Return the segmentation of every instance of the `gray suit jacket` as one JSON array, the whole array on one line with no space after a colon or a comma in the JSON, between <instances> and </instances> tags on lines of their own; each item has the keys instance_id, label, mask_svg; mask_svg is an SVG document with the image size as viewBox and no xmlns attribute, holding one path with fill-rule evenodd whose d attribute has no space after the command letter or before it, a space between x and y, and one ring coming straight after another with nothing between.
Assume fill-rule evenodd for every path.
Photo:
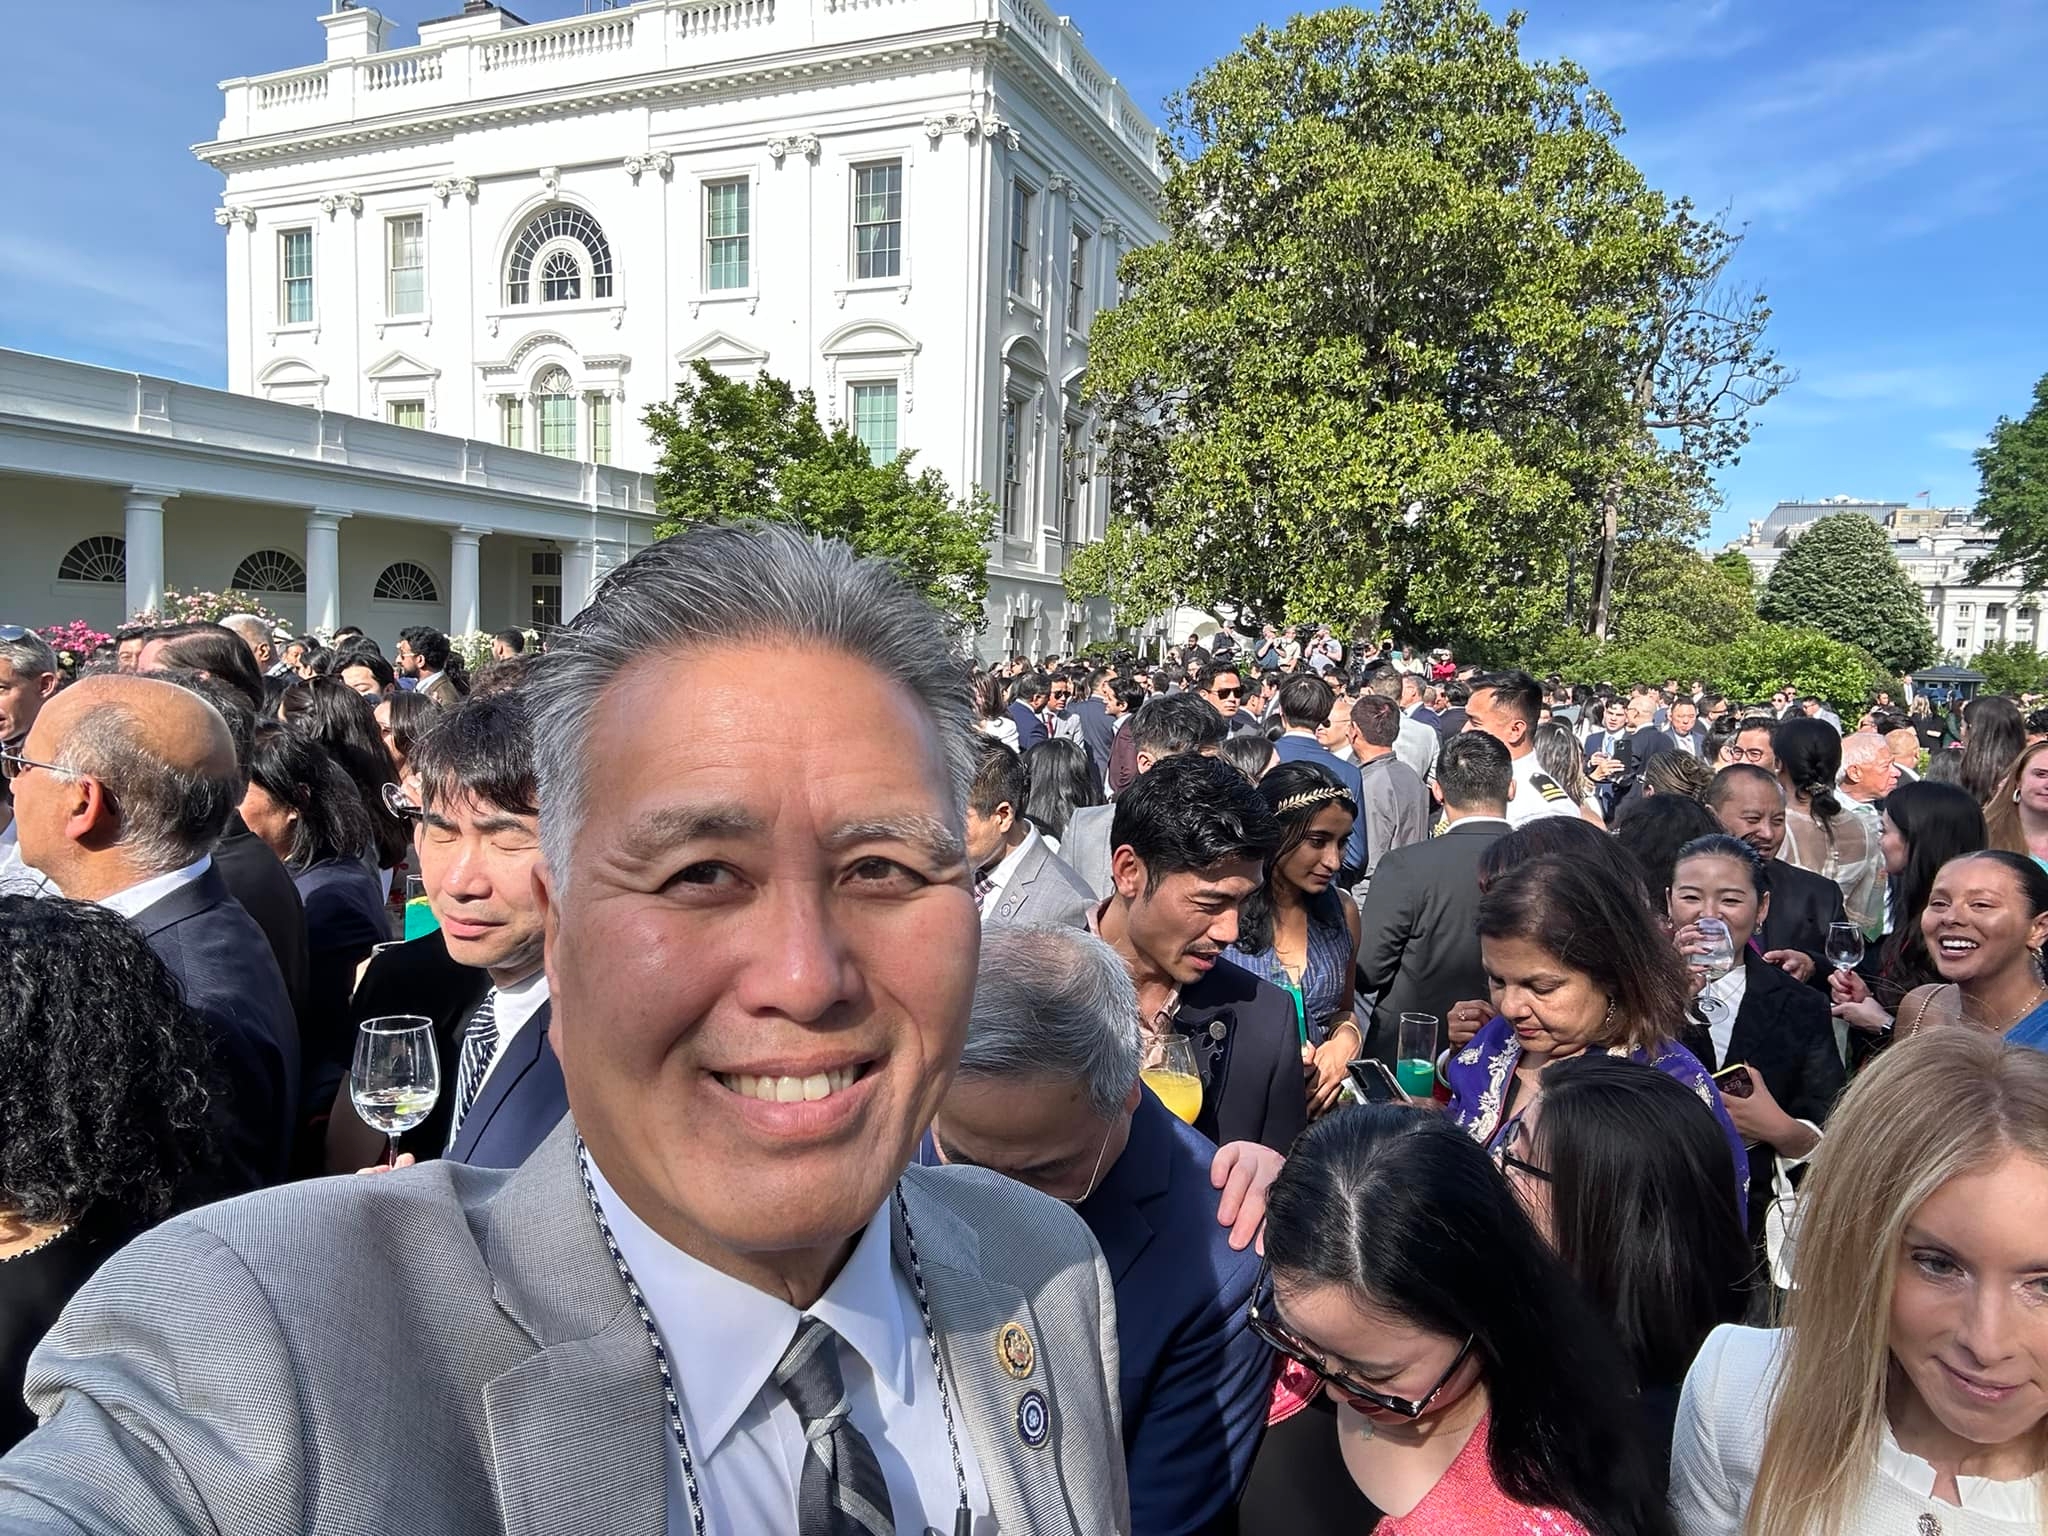
<instances>
[{"instance_id":1,"label":"gray suit jacket","mask_svg":"<svg viewBox=\"0 0 2048 1536\"><path fill-rule=\"evenodd\" d=\"M1111 854L1110 839L1115 805L1106 805L1076 808L1071 814L1061 842L1061 857L1098 900L1107 899L1111 890Z\"/></svg>"},{"instance_id":2,"label":"gray suit jacket","mask_svg":"<svg viewBox=\"0 0 2048 1536\"><path fill-rule=\"evenodd\" d=\"M159 1227L111 1260L75 1299L30 1362L26 1396L47 1422L0 1462L0 1531L266 1536L412 1531L464 1536L666 1536L667 1416L646 1333L590 1216L567 1119L520 1170L486 1170L439 1159L393 1175L320 1180L203 1209ZM1129 1533L1112 1279L1081 1218L1057 1202L982 1170L909 1168L902 1178L949 1386L1004 1536ZM1029 1378L1013 1381L1000 1368L994 1341L1006 1323L1022 1323L1038 1348ZM1048 1400L1052 1434L1039 1451L1026 1448L1016 1422L1027 1389ZM899 1216L895 1260L908 1263ZM674 1362L686 1392L690 1362Z\"/></svg>"},{"instance_id":3,"label":"gray suit jacket","mask_svg":"<svg viewBox=\"0 0 2048 1536\"><path fill-rule=\"evenodd\" d=\"M993 907L984 910L984 923L1024 926L1062 926L1086 928L1088 915L1096 900L1077 875L1041 838L1035 839L1009 880L1005 883Z\"/></svg>"}]
</instances>

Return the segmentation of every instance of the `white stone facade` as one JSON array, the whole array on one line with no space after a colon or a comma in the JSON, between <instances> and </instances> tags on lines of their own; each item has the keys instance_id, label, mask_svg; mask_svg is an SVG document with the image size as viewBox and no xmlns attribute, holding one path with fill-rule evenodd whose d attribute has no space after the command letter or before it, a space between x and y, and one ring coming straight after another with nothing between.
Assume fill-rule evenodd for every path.
<instances>
[{"instance_id":1,"label":"white stone facade","mask_svg":"<svg viewBox=\"0 0 2048 1536\"><path fill-rule=\"evenodd\" d=\"M734 374L763 369L815 392L822 412L855 425L877 453L908 448L959 492L982 486L1005 508L992 556L987 653L1065 651L1110 634L1106 608L1068 603L1058 582L1067 547L1100 536L1107 487L1077 393L1094 312L1115 302L1117 257L1161 235L1156 131L1084 47L1076 27L1031 0L656 0L535 26L474 0L460 16L422 26L419 45L395 48L392 24L366 7L326 15L327 60L299 70L225 82L221 132L195 152L224 174L230 389L244 394L637 470L654 467L641 418L699 358Z\"/></svg>"}]
</instances>

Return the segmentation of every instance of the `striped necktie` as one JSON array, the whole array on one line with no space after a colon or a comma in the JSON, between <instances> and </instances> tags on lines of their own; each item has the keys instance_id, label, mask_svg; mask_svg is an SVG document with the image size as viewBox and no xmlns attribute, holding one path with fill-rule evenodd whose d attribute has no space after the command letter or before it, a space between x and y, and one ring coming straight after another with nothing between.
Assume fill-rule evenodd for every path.
<instances>
[{"instance_id":1,"label":"striped necktie","mask_svg":"<svg viewBox=\"0 0 2048 1536\"><path fill-rule=\"evenodd\" d=\"M459 1062L455 1116L450 1129L451 1146L474 1102L495 1055L498 1039L496 1016L497 989L493 987L471 1017L465 1029Z\"/></svg>"},{"instance_id":2,"label":"striped necktie","mask_svg":"<svg viewBox=\"0 0 2048 1536\"><path fill-rule=\"evenodd\" d=\"M797 1536L895 1536L887 1487L872 1446L848 1418L848 1399L839 1367L836 1332L821 1320L804 1316L772 1377L797 1412L807 1443L799 1490Z\"/></svg>"}]
</instances>

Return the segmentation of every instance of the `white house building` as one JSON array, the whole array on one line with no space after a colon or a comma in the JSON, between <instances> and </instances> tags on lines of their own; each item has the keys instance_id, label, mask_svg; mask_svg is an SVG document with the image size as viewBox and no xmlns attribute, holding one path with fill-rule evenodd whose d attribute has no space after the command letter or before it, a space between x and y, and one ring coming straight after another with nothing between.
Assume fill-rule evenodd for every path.
<instances>
[{"instance_id":1,"label":"white house building","mask_svg":"<svg viewBox=\"0 0 2048 1536\"><path fill-rule=\"evenodd\" d=\"M533 26L486 0L473 0L402 48L382 14L337 0L320 64L226 83L220 133L194 152L224 174L229 388L240 394L500 448L637 471L655 464L640 418L699 359L735 375L765 370L815 392L823 413L850 424L879 458L908 448L960 493L982 486L1001 504L983 650L1066 651L1111 634L1106 605L1069 603L1059 582L1067 548L1101 535L1107 491L1078 389L1094 314L1114 301L1121 252L1160 237L1157 132L1084 46L1078 28L1033 0L652 0Z\"/></svg>"}]
</instances>

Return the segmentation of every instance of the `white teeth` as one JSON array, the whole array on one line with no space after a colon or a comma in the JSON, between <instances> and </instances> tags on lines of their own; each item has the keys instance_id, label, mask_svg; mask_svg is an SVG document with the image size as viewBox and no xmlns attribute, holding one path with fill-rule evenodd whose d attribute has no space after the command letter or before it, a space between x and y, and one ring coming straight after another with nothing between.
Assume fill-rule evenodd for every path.
<instances>
[{"instance_id":1,"label":"white teeth","mask_svg":"<svg viewBox=\"0 0 2048 1536\"><path fill-rule=\"evenodd\" d=\"M804 1077L718 1074L720 1082L735 1093L769 1102L791 1103L820 1101L852 1085L861 1075L860 1068L843 1068Z\"/></svg>"}]
</instances>

